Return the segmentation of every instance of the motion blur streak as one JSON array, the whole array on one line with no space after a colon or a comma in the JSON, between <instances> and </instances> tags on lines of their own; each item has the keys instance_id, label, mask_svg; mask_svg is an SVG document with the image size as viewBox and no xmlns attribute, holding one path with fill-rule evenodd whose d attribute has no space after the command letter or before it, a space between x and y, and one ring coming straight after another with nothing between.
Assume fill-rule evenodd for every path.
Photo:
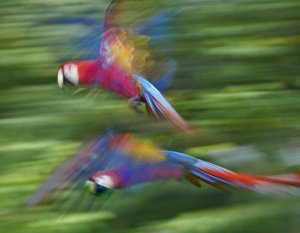
<instances>
[{"instance_id":1,"label":"motion blur streak","mask_svg":"<svg viewBox=\"0 0 300 233\"><path fill-rule=\"evenodd\" d=\"M136 27L157 14L170 11L173 16L169 26L165 44L161 46L163 38L157 30L157 40L151 45L157 57L162 52L176 61L177 65L172 84L163 93L183 118L203 131L201 137L190 135L185 138L166 123L149 122L143 114L136 114L129 110L126 101L111 93L99 91L74 93L75 89L67 87L64 92L58 88L55 80L60 62L66 61L77 55L82 56L87 55L85 47L69 51L84 40L96 42L100 36L94 32L99 30L109 1L91 0L87 1L75 0L62 1L11 0L0 2L0 90L0 232L26 233L39 232L140 232L199 232L268 233L281 232L294 233L300 231L299 220L300 214L299 197L272 199L242 192L229 194L205 186L200 189L174 182L152 184L141 191L137 188L115 193L106 201L100 201L98 210L89 212L75 211L60 219L61 213L50 206L33 208L21 208L35 191L70 155L113 122L123 132L131 132L141 137L151 139L159 147L186 153L233 170L253 174L274 174L289 173L300 169L300 137L299 54L300 36L300 0L277 1L273 0L170 0L157 1L129 0L122 18L124 22ZM67 17L88 18L90 23L53 23L57 19ZM164 73L166 66L148 73L149 77ZM84 205L93 205L94 197L88 194L92 199Z\"/></svg>"}]
</instances>

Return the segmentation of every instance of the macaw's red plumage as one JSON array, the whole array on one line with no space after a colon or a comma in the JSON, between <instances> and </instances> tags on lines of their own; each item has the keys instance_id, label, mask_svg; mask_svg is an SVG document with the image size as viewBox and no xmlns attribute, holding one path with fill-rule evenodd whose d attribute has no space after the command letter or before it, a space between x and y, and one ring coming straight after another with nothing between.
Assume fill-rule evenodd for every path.
<instances>
[{"instance_id":1,"label":"macaw's red plumage","mask_svg":"<svg viewBox=\"0 0 300 233\"><path fill-rule=\"evenodd\" d=\"M93 60L71 61L64 63L60 68L58 74L58 83L60 87L66 83L70 83L76 85L86 85L96 87L101 87L115 92L129 100L130 106L137 110L141 103L145 103L146 107L148 113L158 119L165 119L170 121L185 132L191 132L191 129L185 121L174 109L157 89L157 88L148 81L141 75L141 71L147 66L147 60L150 55L147 49L141 49L135 46L135 42L144 43L148 43L146 37L137 33L130 29L126 30L120 27L117 23L125 2L124 0L116 0L111 3L107 10L104 22L102 39L98 58Z\"/></svg>"},{"instance_id":2,"label":"macaw's red plumage","mask_svg":"<svg viewBox=\"0 0 300 233\"><path fill-rule=\"evenodd\" d=\"M140 93L140 89L135 80L128 74L116 64L110 64L109 67L103 67L100 60L89 60L85 61L73 61L62 65L60 69L64 72L64 76L67 77L73 75L73 77L78 76L77 81L73 83L80 85L87 85L97 87L101 86L102 87L116 92L126 98L131 98L136 96ZM77 71L73 71L73 69Z\"/></svg>"}]
</instances>

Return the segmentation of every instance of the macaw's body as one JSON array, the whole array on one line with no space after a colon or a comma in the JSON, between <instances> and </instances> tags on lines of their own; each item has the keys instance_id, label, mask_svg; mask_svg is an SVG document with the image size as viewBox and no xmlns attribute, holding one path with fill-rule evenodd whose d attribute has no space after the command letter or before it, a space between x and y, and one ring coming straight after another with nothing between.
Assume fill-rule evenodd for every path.
<instances>
[{"instance_id":1,"label":"macaw's body","mask_svg":"<svg viewBox=\"0 0 300 233\"><path fill-rule=\"evenodd\" d=\"M97 138L88 145L78 154L66 163L40 188L29 202L30 205L34 205L56 197L61 193L75 194L75 197L67 196L64 198L78 200L78 189L81 190L88 186L90 192L96 195L116 189L123 189L141 184L164 180L176 180L182 182L188 182L200 188L202 181L218 188L225 189L232 187L239 189L246 189L259 192L270 193L278 192L283 193L293 193L300 188L300 173L275 176L262 176L237 173L197 158L178 152L157 149L153 144L129 134L123 134L110 132Z\"/></svg>"},{"instance_id":2,"label":"macaw's body","mask_svg":"<svg viewBox=\"0 0 300 233\"><path fill-rule=\"evenodd\" d=\"M123 189L131 186L136 185L143 183L152 182L162 180L173 179L180 179L183 175L183 171L181 166L177 166L170 164L163 163L159 163L149 164L145 163L138 166L123 166L109 170L97 172L93 174L90 178L90 180L96 180L100 177L110 177L113 184L114 184L114 188L119 189Z\"/></svg>"},{"instance_id":3,"label":"macaw's body","mask_svg":"<svg viewBox=\"0 0 300 233\"><path fill-rule=\"evenodd\" d=\"M146 63L149 53L147 50L137 48L134 44L138 37L139 41L146 41L145 36L139 35L131 30L126 30L118 26L117 21L119 15L123 8L124 0L112 1L112 2L107 10L103 28L103 35L98 58L93 60L73 61L67 62L60 66L58 73L58 83L60 87L67 83L77 85L85 85L95 87L101 87L112 91L128 99L131 107L136 110L143 103L145 103L148 114L158 119L165 119L170 121L182 130L186 132L191 132L191 128L167 101L154 85L144 78L140 73L147 65ZM171 73L167 71L165 76ZM175 68L169 67L171 71Z\"/></svg>"},{"instance_id":4,"label":"macaw's body","mask_svg":"<svg viewBox=\"0 0 300 233\"><path fill-rule=\"evenodd\" d=\"M104 66L99 58L98 60L76 61L72 61L72 65L68 63L61 66L62 71L68 76L68 71L65 71L68 69L70 73L76 66L78 70L78 84L83 85L87 85L97 87L101 87L115 92L126 98L130 99L137 96L141 93L141 89L138 85L137 81L133 78L131 74L120 68L118 64L112 64Z\"/></svg>"}]
</instances>

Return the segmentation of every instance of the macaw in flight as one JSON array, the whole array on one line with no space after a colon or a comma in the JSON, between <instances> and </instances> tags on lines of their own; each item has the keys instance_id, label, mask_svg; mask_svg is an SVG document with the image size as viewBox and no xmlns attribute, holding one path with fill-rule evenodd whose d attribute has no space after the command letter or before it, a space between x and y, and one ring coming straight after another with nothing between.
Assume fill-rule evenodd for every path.
<instances>
[{"instance_id":1,"label":"macaw in flight","mask_svg":"<svg viewBox=\"0 0 300 233\"><path fill-rule=\"evenodd\" d=\"M52 177L40 188L28 202L29 205L37 205L58 198L59 194L65 194L64 199L70 199L79 200L78 194L86 188L93 194L98 196L106 192L110 192L115 189L124 189L141 184L163 180L170 180L174 179L178 181L190 183L200 188L202 182L209 184L221 189L225 189L231 187L238 189L246 189L258 192L271 193L291 193L296 190L300 191L300 173L271 176L250 175L241 173L237 173L189 155L178 152L158 149L153 144L146 140L141 139L131 134L125 133L119 133L110 131L105 134L96 138L54 173ZM70 194L75 194L75 197Z\"/></svg>"},{"instance_id":2,"label":"macaw in flight","mask_svg":"<svg viewBox=\"0 0 300 233\"><path fill-rule=\"evenodd\" d=\"M58 85L62 88L65 84L82 85L86 85L96 87L101 87L117 93L129 100L129 105L134 109L138 111L138 107L144 102L148 114L158 119L166 119L170 121L182 130L186 132L192 132L191 128L169 103L155 86L143 77L140 72L146 64L149 53L137 48L134 43L137 39L146 37L138 34L136 30L125 29L118 26L118 20L126 0L113 0L107 9L103 27L103 34L98 57L90 60L68 61L60 66L57 77Z\"/></svg>"}]
</instances>

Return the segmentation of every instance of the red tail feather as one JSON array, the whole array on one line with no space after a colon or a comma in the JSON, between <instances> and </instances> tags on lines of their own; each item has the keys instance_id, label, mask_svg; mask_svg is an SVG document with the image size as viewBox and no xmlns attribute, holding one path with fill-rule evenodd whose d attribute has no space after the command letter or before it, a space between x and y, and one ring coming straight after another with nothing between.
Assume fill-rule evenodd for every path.
<instances>
[{"instance_id":1,"label":"red tail feather","mask_svg":"<svg viewBox=\"0 0 300 233\"><path fill-rule=\"evenodd\" d=\"M247 175L247 174L231 172L232 171L223 171L208 169L204 169L202 170L208 174L221 179L229 182L230 183L238 185L245 186L249 188L254 188L258 185L268 184L289 186L300 187L300 178L299 174L291 174L276 176L271 177L265 176Z\"/></svg>"}]
</instances>

